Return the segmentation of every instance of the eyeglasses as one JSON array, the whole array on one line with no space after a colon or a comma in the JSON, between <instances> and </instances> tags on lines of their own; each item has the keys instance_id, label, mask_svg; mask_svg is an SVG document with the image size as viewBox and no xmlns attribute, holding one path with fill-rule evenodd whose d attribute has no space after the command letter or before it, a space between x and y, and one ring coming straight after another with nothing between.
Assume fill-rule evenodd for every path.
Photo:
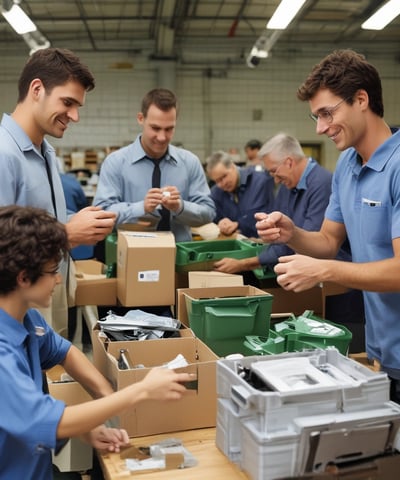
<instances>
[{"instance_id":1,"label":"eyeglasses","mask_svg":"<svg viewBox=\"0 0 400 480\"><path fill-rule=\"evenodd\" d=\"M329 124L333 122L333 115L336 110L340 107L342 103L346 102L352 98L353 97L348 97L350 98L343 99L337 104L334 106L330 108L321 109L317 114L310 113L309 115L311 119L316 123L319 119L324 121Z\"/></svg>"},{"instance_id":2,"label":"eyeglasses","mask_svg":"<svg viewBox=\"0 0 400 480\"><path fill-rule=\"evenodd\" d=\"M55 276L59 274L60 273L60 269L61 268L57 267L52 270L48 271L42 271L41 273L42 277L44 275L48 275Z\"/></svg>"}]
</instances>

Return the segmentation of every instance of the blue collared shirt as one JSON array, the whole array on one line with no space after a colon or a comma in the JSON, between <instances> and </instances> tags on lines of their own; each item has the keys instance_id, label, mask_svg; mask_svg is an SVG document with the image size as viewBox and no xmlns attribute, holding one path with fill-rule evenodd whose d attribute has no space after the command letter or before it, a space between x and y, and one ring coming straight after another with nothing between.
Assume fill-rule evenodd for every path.
<instances>
[{"instance_id":1,"label":"blue collared shirt","mask_svg":"<svg viewBox=\"0 0 400 480\"><path fill-rule=\"evenodd\" d=\"M394 257L392 239L400 237L400 131L396 132L376 150L363 167L360 162L356 151L352 148L343 152L339 158L333 179L332 196L325 216L332 221L344 224L350 243L354 262L372 262ZM366 322L366 347L369 358L377 358L385 372L395 378L400 379L400 339L399 316L400 292L378 292L364 291Z\"/></svg>"},{"instance_id":2,"label":"blue collared shirt","mask_svg":"<svg viewBox=\"0 0 400 480\"><path fill-rule=\"evenodd\" d=\"M0 479L24 479L47 480L52 477L52 466L51 451L56 445L56 431L65 408L64 402L56 400L42 391L42 369L47 369L63 361L71 345L68 341L56 334L47 324L39 312L33 309L28 311L22 325L0 308L0 383L2 391L0 397L0 448L2 453L0 457ZM27 347L27 339L29 339L29 354Z\"/></svg>"},{"instance_id":3,"label":"blue collared shirt","mask_svg":"<svg viewBox=\"0 0 400 480\"><path fill-rule=\"evenodd\" d=\"M310 159L297 185L294 189L288 189L282 185L279 189L275 199L274 210L280 211L291 218L296 226L300 227L308 231L319 231L324 218L325 210L328 204L331 191L332 173L318 164L314 159ZM260 264L272 268L277 262L280 256L290 255L294 253L292 249L282 244L273 244L266 247L259 255Z\"/></svg>"},{"instance_id":4,"label":"blue collared shirt","mask_svg":"<svg viewBox=\"0 0 400 480\"><path fill-rule=\"evenodd\" d=\"M152 174L154 166L153 162L147 158L140 142L140 135L133 143L110 154L104 161L100 171L99 181L93 204L117 213L117 224L130 223L137 223L139 219L145 219L154 220L155 216L160 214L156 211L152 214L145 214L144 207L144 199L148 191L152 186ZM211 222L215 215L215 206L210 193L203 167L198 157L187 150L169 145L167 155L160 161L161 177L161 187L170 185L176 186L180 193L184 208L178 213L171 213L171 230L174 234L176 242L192 240L191 227L196 227Z\"/></svg>"},{"instance_id":5,"label":"blue collared shirt","mask_svg":"<svg viewBox=\"0 0 400 480\"><path fill-rule=\"evenodd\" d=\"M41 208L54 215L50 186L47 175L45 161L41 153L25 132L14 120L10 115L4 113L0 127L0 205L7 205L14 204ZM49 164L54 190L58 220L65 224L67 219L66 206L54 149L45 139L42 146L43 152L47 159Z\"/></svg>"}]
</instances>

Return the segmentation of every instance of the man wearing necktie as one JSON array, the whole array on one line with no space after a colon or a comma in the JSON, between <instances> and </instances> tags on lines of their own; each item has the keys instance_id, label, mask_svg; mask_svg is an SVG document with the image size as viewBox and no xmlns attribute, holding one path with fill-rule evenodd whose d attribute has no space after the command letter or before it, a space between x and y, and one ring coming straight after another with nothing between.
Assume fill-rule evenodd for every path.
<instances>
[{"instance_id":1,"label":"man wearing necktie","mask_svg":"<svg viewBox=\"0 0 400 480\"><path fill-rule=\"evenodd\" d=\"M155 88L147 93L142 100L141 110L137 115L137 120L142 129L142 133L138 135L135 141L129 145L111 153L105 160L101 168L94 204L117 214L117 224L146 222L161 230L170 230L174 235L177 242L192 240L191 227L197 227L212 221L215 215L215 208L202 164L197 156L185 149L171 145L177 121L177 98L172 91L162 88Z\"/></svg>"}]
</instances>

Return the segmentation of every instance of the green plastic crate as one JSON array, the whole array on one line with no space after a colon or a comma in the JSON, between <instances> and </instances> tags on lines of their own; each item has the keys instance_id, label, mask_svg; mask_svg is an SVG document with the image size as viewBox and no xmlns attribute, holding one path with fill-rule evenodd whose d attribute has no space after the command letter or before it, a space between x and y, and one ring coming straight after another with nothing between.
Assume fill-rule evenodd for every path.
<instances>
[{"instance_id":1,"label":"green plastic crate","mask_svg":"<svg viewBox=\"0 0 400 480\"><path fill-rule=\"evenodd\" d=\"M245 348L248 350L248 355L271 355L283 353L298 352L306 350L313 350L317 348L313 344L300 340L294 335L291 333L285 335L281 335L271 329L269 333L268 337L246 336L244 343Z\"/></svg>"},{"instance_id":2,"label":"green plastic crate","mask_svg":"<svg viewBox=\"0 0 400 480\"><path fill-rule=\"evenodd\" d=\"M257 256L264 246L263 244L247 240L228 239L228 240L197 241L187 242L177 242L176 247L176 272L185 272L197 270L211 270L216 261L226 257L239 259Z\"/></svg>"},{"instance_id":3,"label":"green plastic crate","mask_svg":"<svg viewBox=\"0 0 400 480\"><path fill-rule=\"evenodd\" d=\"M269 330L273 296L253 287L236 287L253 292L248 296L237 296L214 298L192 298L189 294L185 294L185 299L189 325L197 337L205 343L219 356L224 356L235 353L249 354L243 343L246 335L253 335L268 336Z\"/></svg>"},{"instance_id":4,"label":"green plastic crate","mask_svg":"<svg viewBox=\"0 0 400 480\"><path fill-rule=\"evenodd\" d=\"M289 319L274 325L275 331L280 335L285 336L290 334L299 340L308 343L316 348L325 348L329 346L336 347L342 355L347 355L349 346L352 339L352 334L345 326L326 320L314 315L312 311L308 310L298 317L294 315Z\"/></svg>"}]
</instances>

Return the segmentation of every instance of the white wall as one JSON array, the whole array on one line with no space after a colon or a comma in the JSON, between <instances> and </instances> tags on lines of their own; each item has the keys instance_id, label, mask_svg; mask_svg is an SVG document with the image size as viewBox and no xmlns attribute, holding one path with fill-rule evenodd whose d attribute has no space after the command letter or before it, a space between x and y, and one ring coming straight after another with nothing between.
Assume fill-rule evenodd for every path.
<instances>
[{"instance_id":1,"label":"white wall","mask_svg":"<svg viewBox=\"0 0 400 480\"><path fill-rule=\"evenodd\" d=\"M174 139L198 155L202 162L213 150L237 147L243 154L243 145L249 138L259 138L262 142L278 131L284 130L296 136L301 142L321 142L323 146L323 164L333 171L338 153L328 138L316 136L315 126L308 116L308 105L297 100L296 91L312 67L329 51L301 56L288 55L284 58L275 56L263 61L256 69L250 69L245 64L228 66L224 65L214 66L209 71L196 65L177 65L174 87L180 101L178 125ZM146 91L156 86L159 75L158 65L143 58L133 59L134 68L130 70L111 70L110 65L116 61L133 60L128 57L97 53L79 55L96 76L96 89L88 94L86 104L81 110L81 121L76 125L70 126L62 140L52 139L53 145L66 152L72 149L97 148L126 144L132 141L139 131L136 119L142 97ZM392 58L384 55L367 58L379 69L382 79L384 92L386 121L391 124L400 124L399 64ZM17 96L17 81L27 53L23 51L20 57L3 58L0 74L0 97L3 111L12 112ZM253 110L261 110L262 120L253 120Z\"/></svg>"}]
</instances>

